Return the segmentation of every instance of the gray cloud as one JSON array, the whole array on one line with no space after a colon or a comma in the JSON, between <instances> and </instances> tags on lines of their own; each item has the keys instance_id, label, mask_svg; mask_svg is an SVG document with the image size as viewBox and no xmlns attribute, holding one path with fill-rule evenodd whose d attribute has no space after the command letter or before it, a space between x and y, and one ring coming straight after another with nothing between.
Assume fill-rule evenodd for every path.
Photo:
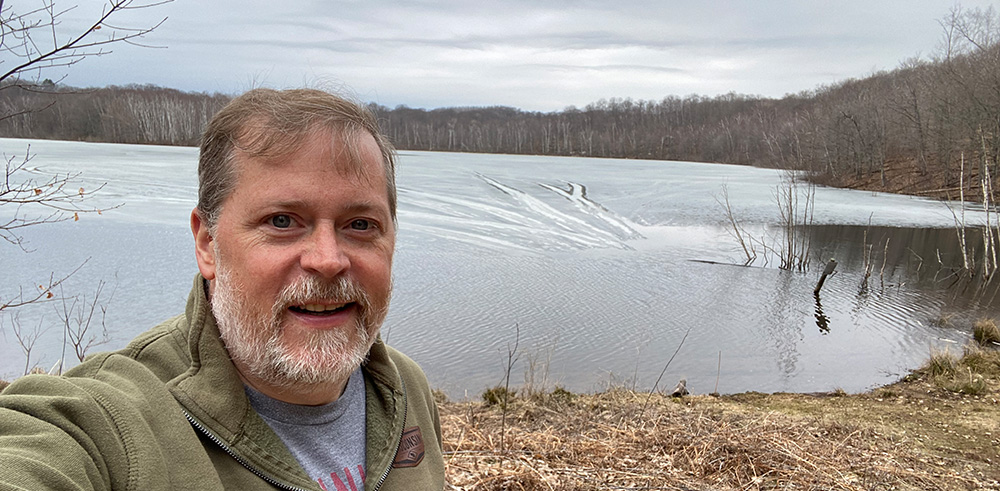
<instances>
[{"instance_id":1,"label":"gray cloud","mask_svg":"<svg viewBox=\"0 0 1000 491\"><path fill-rule=\"evenodd\" d=\"M388 105L404 104L415 107L501 104L536 110L553 110L615 96L657 100L668 95L743 93L779 96L897 66L901 60L935 51L942 30L936 21L948 13L949 3L932 0L843 0L835 4L784 0L692 2L647 1L599 2L513 1L498 3L458 1L400 1L374 2L299 0L292 2L215 0L210 2L176 0L169 4L128 13L119 23L145 26L167 15L168 20L147 41L168 47L154 50L120 45L112 55L87 60L67 71L66 83L85 85L150 83L188 90L235 93L254 85L295 86L321 80L344 83L363 97ZM67 14L66 27L78 26L95 11L79 8ZM991 5L989 0L962 1L965 8Z\"/></svg>"}]
</instances>

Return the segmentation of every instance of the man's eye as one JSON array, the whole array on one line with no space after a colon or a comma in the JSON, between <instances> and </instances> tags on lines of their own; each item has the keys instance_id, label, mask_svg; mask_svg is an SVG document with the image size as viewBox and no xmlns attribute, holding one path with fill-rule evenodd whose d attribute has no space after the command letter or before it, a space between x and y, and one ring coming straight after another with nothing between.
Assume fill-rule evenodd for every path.
<instances>
[{"instance_id":1,"label":"man's eye","mask_svg":"<svg viewBox=\"0 0 1000 491\"><path fill-rule=\"evenodd\" d=\"M355 219L350 224L351 228L355 230L368 230L373 226L369 220L361 219Z\"/></svg>"},{"instance_id":2,"label":"man's eye","mask_svg":"<svg viewBox=\"0 0 1000 491\"><path fill-rule=\"evenodd\" d=\"M292 222L291 218L287 215L274 215L270 220L271 225L277 228L287 228L291 226Z\"/></svg>"}]
</instances>

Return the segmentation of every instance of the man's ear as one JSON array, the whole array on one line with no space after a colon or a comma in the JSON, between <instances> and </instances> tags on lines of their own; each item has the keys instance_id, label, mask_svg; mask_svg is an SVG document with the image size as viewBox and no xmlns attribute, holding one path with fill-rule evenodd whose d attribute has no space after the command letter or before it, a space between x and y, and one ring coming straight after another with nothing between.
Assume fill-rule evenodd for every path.
<instances>
[{"instance_id":1,"label":"man's ear","mask_svg":"<svg viewBox=\"0 0 1000 491\"><path fill-rule=\"evenodd\" d=\"M194 237L196 258L200 272L205 279L210 281L214 280L216 273L216 257L215 253L214 240L210 233L208 224L203 218L199 210L196 208L192 211L190 220L191 224L191 229Z\"/></svg>"}]
</instances>

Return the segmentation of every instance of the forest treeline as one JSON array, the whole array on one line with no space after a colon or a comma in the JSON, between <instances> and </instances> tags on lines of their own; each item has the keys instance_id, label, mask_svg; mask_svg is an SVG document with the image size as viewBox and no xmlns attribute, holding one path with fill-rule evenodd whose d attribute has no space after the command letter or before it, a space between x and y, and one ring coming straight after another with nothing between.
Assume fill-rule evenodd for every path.
<instances>
[{"instance_id":1,"label":"forest treeline","mask_svg":"<svg viewBox=\"0 0 1000 491\"><path fill-rule=\"evenodd\" d=\"M743 164L814 171L831 182L874 175L887 185L886 167L895 162L907 162L915 172L937 175L942 186L958 186L960 165L964 162L967 180L989 172L996 176L1000 137L1000 17L993 9L955 10L942 20L943 44L931 59L912 58L897 68L775 99L734 93L718 96L669 96L659 101L612 98L554 112L535 112L506 107L442 108L431 110L373 105L385 130L398 149L677 160ZM9 83L0 89L0 132L1 136L135 143L194 145L210 116L230 99L227 95L184 92L152 86L129 86L82 90L47 82L40 84Z\"/></svg>"}]
</instances>

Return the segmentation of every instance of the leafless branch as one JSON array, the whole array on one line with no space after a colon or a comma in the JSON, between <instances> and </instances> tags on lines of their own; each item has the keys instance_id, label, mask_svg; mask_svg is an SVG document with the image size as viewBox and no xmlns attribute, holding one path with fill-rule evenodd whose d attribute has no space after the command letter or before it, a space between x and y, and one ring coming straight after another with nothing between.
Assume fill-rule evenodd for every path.
<instances>
[{"instance_id":1,"label":"leafless branch","mask_svg":"<svg viewBox=\"0 0 1000 491\"><path fill-rule=\"evenodd\" d=\"M105 323L107 307L114 295L114 289L106 300L102 301L102 297L106 283L102 280L98 284L92 296L88 299L87 295L64 296L60 286L60 303L56 308L56 312L62 322L64 338L63 348L72 345L77 360L82 362L90 348L108 341L108 335ZM101 335L93 334L92 328L95 322L95 314L100 316ZM59 365L61 373L61 364L65 357L65 352Z\"/></svg>"},{"instance_id":2,"label":"leafless branch","mask_svg":"<svg viewBox=\"0 0 1000 491\"><path fill-rule=\"evenodd\" d=\"M103 184L89 190L82 187L72 189L72 182L78 178L79 174L59 174L51 175L40 181L30 176L31 172L27 166L31 159L29 146L26 150L25 155L19 159L15 156L6 157L4 178L0 185L0 206L13 207L15 211L5 219L0 219L0 237L9 243L23 247L22 238L15 230L35 225L58 222L71 219L78 220L81 213L102 213L119 205L103 208L84 207L81 203L103 188ZM27 214L26 208L30 210L44 209L49 210L43 213Z\"/></svg>"},{"instance_id":3,"label":"leafless branch","mask_svg":"<svg viewBox=\"0 0 1000 491\"><path fill-rule=\"evenodd\" d=\"M69 273L58 279L51 273L47 285L38 285L38 292L33 293L26 296L22 288L16 297L0 304L0 313L5 310L14 309L25 305L56 299L53 290L58 287L67 279L81 269L90 259L86 260Z\"/></svg>"},{"instance_id":4,"label":"leafless branch","mask_svg":"<svg viewBox=\"0 0 1000 491\"><path fill-rule=\"evenodd\" d=\"M42 7L19 13L11 6L0 3L0 53L6 53L19 61L0 75L0 82L10 78L19 78L24 74L35 72L35 79L39 78L43 70L71 66L90 56L100 56L110 53L105 47L119 42L148 46L137 41L165 23L166 16L151 26L135 28L113 24L108 21L123 11L148 8L168 3L173 0L136 3L136 0L109 0L99 17L81 32L64 41L60 41L57 29L61 22L61 17L76 7L57 10L55 0L44 0ZM44 29L49 35L44 45L36 39ZM101 31L110 33L100 38Z\"/></svg>"},{"instance_id":5,"label":"leafless branch","mask_svg":"<svg viewBox=\"0 0 1000 491\"><path fill-rule=\"evenodd\" d=\"M23 374L26 375L30 372L32 367L31 362L31 355L35 345L44 332L41 328L41 318L38 324L29 331L26 331L20 319L19 315L11 315L12 331L18 343L25 355L25 364Z\"/></svg>"}]
</instances>

